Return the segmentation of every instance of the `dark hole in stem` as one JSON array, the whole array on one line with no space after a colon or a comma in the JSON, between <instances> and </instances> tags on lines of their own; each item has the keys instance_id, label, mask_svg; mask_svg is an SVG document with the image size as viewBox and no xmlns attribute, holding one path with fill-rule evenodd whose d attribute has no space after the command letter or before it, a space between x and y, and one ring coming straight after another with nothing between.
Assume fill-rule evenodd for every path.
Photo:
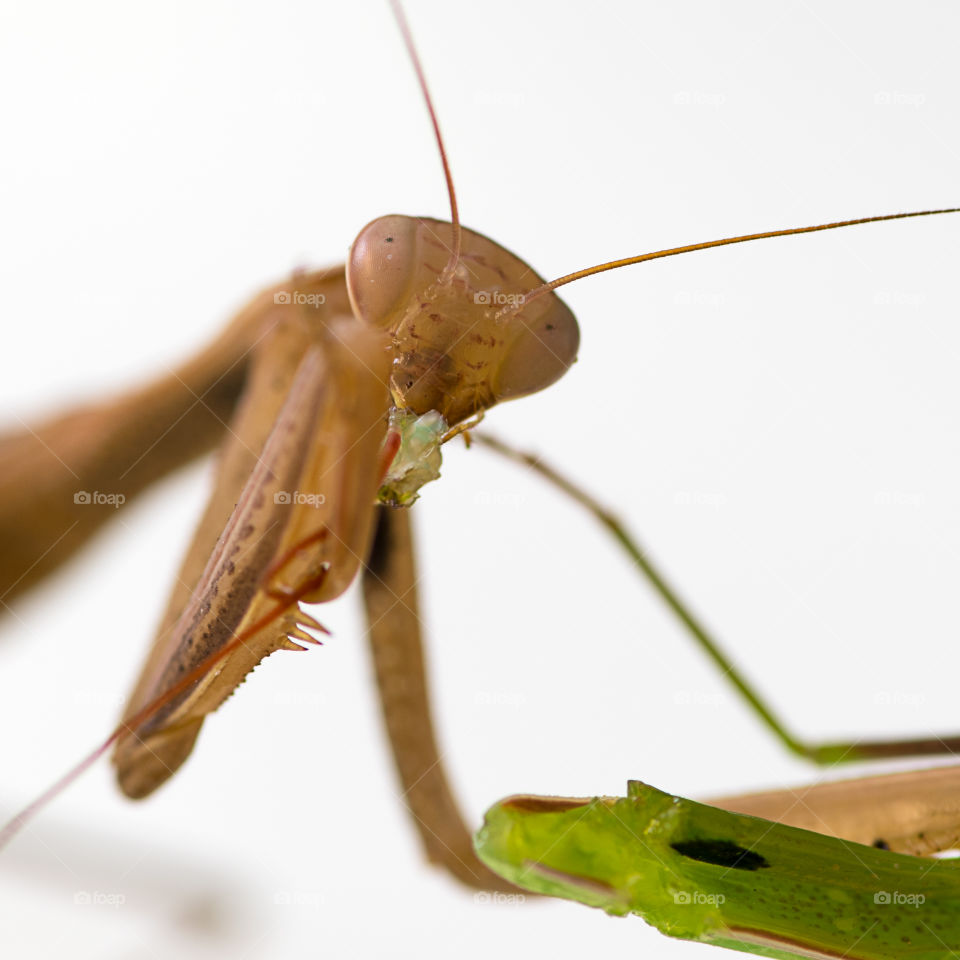
<instances>
[{"instance_id":1,"label":"dark hole in stem","mask_svg":"<svg viewBox=\"0 0 960 960\"><path fill-rule=\"evenodd\" d=\"M771 866L764 857L733 842L725 840L708 839L684 841L672 844L672 848L682 855L690 859L718 866L734 869L753 871Z\"/></svg>"}]
</instances>

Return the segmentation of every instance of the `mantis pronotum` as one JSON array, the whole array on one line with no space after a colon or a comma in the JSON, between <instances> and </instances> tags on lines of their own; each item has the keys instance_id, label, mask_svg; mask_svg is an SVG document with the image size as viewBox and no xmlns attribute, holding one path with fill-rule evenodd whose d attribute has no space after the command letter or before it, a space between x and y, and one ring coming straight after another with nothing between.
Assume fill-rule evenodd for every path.
<instances>
[{"instance_id":1,"label":"mantis pronotum","mask_svg":"<svg viewBox=\"0 0 960 960\"><path fill-rule=\"evenodd\" d=\"M747 485L751 463L755 470L802 449L805 462L828 460L845 476L858 467L842 459L846 443L824 449L823 419L846 416L847 431L884 428L892 447L910 440L897 412L909 406L910 390L873 378L862 355L895 357L908 347L895 332L898 323L914 337L921 316L924 324L947 323L950 300L937 301L937 279L948 279L948 269L920 268L914 279L893 280L889 271L917 269L909 254L922 249L930 261L950 264L945 246L952 235L944 225L882 226L829 240L826 236L708 255L572 287L569 297L592 340L599 369L591 371L586 352L569 385L498 418L522 443L548 453L587 482L602 473L604 499L621 504L646 541L667 563L709 620L796 725L828 737L843 730L905 732L912 716L918 732L951 728L951 715L935 716L937 679L924 670L914 685L900 678L899 657L884 666L875 642L865 663L862 636L879 636L892 615L890 606L866 608L876 582L891 584L891 569L878 564L896 552L880 540L871 548L879 567L859 571L847 562L832 577L850 589L860 582L862 595L839 598L797 626L778 616L818 575L823 557L843 558L843 545L861 534L861 527L839 527L831 511L850 502L846 486L838 503L835 481L821 482L822 469L795 477L797 464ZM701 10L694 41L687 23L616 8L603 25L520 23L491 8L488 24L470 24L475 71L465 71L456 27L441 12L410 10L447 134L462 202L471 210L501 204L483 223L471 214L467 220L525 255L540 271L555 272L633 250L749 229L830 219L842 214L937 205L950 198L951 156L940 140L948 135L934 111L937 91L949 85L935 47L950 31L923 21L884 24L874 12L866 23L831 24L833 31L863 50L887 50L876 62L894 62L895 76L877 68L860 72L816 15L794 13L789 22L755 25L765 43L750 39L749 11L731 16ZM804 777L761 731L751 747L752 719L733 708L718 712L714 696L732 702L690 653L677 669L665 637L680 637L646 594L638 595L614 556L576 515L557 514L555 501L536 486L471 456L449 456L444 483L433 494L437 514L458 518L456 534L445 534L433 556L468 544L469 565L431 561L429 544L423 555L429 599L457 597L446 610L429 610L441 670L436 690L459 779L477 813L493 797L521 788L585 792L618 789L625 771L700 796L780 779L798 781ZM74 303L59 348L51 350L48 328L31 350L25 330L16 362L5 376L10 388L50 403L53 374L17 381L23 357L64 355L74 365L83 345L98 355L102 349L87 334L69 342L72 331L107 323L112 309L120 330L134 318L166 335L166 326L183 315L194 345L211 333L247 290L282 275L299 250L309 250L311 262L342 259L342 250L362 222L393 208L443 214L442 195L421 107L390 20L376 10L374 36L370 26L326 10L314 30L308 30L310 10L299 11L289 34L256 35L263 25L237 20L238 35L263 54L268 47L288 66L301 48L305 60L323 43L317 71L290 82L274 69L257 84L285 102L335 89L337 77L356 74L356 60L382 65L370 90L354 90L353 99L366 97L360 115L373 119L388 87L408 77L409 119L395 126L399 90L369 142L357 131L357 106L340 118L322 101L315 145L303 145L299 126L315 100L284 114L282 104L257 115L252 93L243 100L237 141L223 156L197 125L190 142L191 155L209 157L217 178L233 177L229 203L239 212L222 234L213 229L221 214L205 219L203 193L178 211L180 231L165 253L131 241L140 224L163 223L161 209L130 226L119 213L107 232L123 234L123 243L96 236L99 259L64 285L74 292L84 276L114 288L111 297L87 310ZM108 724L125 689L181 546L171 544L167 574L155 573L159 532L141 530L123 547L123 560L68 598L54 594L27 627L6 699L13 708L6 726L21 726L26 717L51 725L49 742L11 743L5 761L24 796L54 768L65 765ZM358 645L345 640L358 634L344 622L329 621L339 638L313 672L298 664L271 666L258 672L264 701L245 703L241 696L230 707L235 725L216 738L193 765L197 786L183 785L162 804L128 810L113 799L105 772L101 794L96 783L79 786L76 800L65 798L64 816L75 802L86 825L108 808L110 819L124 818L131 832L156 832L173 805L196 810L223 775L238 783L245 767L276 763L269 776L278 782L273 806L295 799L298 808L332 787L327 771L338 766L329 751L342 749L342 727L366 723L367 732L349 736L351 753L375 732L375 717L333 700L347 677L363 671ZM328 852L305 859L301 865L288 853L281 870L269 871L262 902L269 905L271 891L292 891L305 899L324 884L324 933L304 911L266 912L285 926L302 924L314 940L349 917L343 874L354 866ZM52 286L49 268L69 270L82 250L59 255L24 228L5 233L12 248L6 260L30 300L12 303L15 315L47 319L64 303L38 301L37 290ZM948 470L943 461L915 475L890 479L891 460L860 467L865 506L854 520L862 522L862 531L903 523L907 531L917 475ZM172 820L171 831L196 830L195 843L215 848L247 833L249 821L260 818L264 803L236 788L226 811L218 805L216 823L184 827L182 814ZM811 665L830 657L838 713L830 715L795 678L803 664L782 665L782 647L771 641L771 632L790 650L802 642ZM494 598L516 590L516 574L494 569L503 551L494 547L485 561L485 536L495 545L530 523L529 562L520 557L525 608L492 610ZM294 772L281 768L277 731L295 730L322 751L323 778L296 768L303 761L302 742L294 752ZM605 710L614 700L633 701L621 716L611 715L586 731L576 713L590 702L586 693L570 711L571 685L601 688ZM392 818L394 797L374 779L355 782L357 817ZM184 187L174 165L150 171L143 156L128 164L151 192L173 187L164 204ZM857 364L857 382L877 406L873 419L852 408L839 366ZM479 943L498 923L493 910L451 906L446 914L476 928ZM108 217L100 208L64 208L57 198L58 219L88 231ZM935 592L915 581L903 584L903 606L915 626L916 605L930 606ZM778 121L758 122L766 106L803 134L788 150L775 148ZM529 570L533 557L567 550L576 537L579 563ZM540 678L545 647L535 640L548 620L550 651L571 673ZM626 727L661 732L667 715L674 735L661 747L616 733ZM755 556L800 559L757 584ZM811 368L830 344L820 408L809 388ZM576 186L570 152L585 150L584 171L598 171L603 183ZM591 920L581 921L594 946L606 937L634 944L638 931L608 933ZM250 209L268 212L298 206L289 223L249 224ZM860 326L844 327L850 312L885 326L868 345L859 337ZM144 333L123 343L123 357L93 357L103 371L127 369L127 357ZM603 98L618 94L621 71L629 71L628 95L610 107L610 121L596 122ZM806 369L792 368L775 346L789 334L791 351L810 350ZM252 130L272 132L263 138L268 148L251 167L243 168ZM875 93L926 94L924 109L908 103L874 104ZM39 106L62 151L69 113L58 121L48 102ZM769 57L789 58L793 50L796 76L777 76L771 89ZM729 749L696 749L729 718ZM278 176L294 188L291 197L277 197L276 165L303 160L302 177L288 167ZM74 42L75 24L63 24L76 50L104 51L118 38ZM594 49L604 53L582 74L557 68L566 57L578 63ZM804 51L812 46L826 48L813 88ZM563 585L564 606L554 613L532 604ZM234 75L227 59L218 71L239 86L250 62L238 55ZM847 617L833 632L849 643L848 655L829 631L819 632L824 617ZM742 342L763 337L767 349L745 363ZM463 675L454 672L453 647L474 652ZM117 605L129 596L135 605L153 604L149 614L125 614ZM383 144L404 143L385 176ZM823 156L839 154L829 174L812 181ZM323 875L330 860L338 862L339 885L327 887ZM916 632L932 637L932 624L947 621L947 605ZM578 594L603 597L600 608L578 608ZM25 126L15 137L26 148L39 132ZM25 682L43 676L28 701L19 695ZM336 67L337 48L351 47L350 63ZM946 377L932 373L925 390L948 386ZM924 47L915 73L910 72L910 49ZM125 567L136 573L122 586L110 584ZM201 494L184 511L182 540ZM339 212L332 194L349 193L351 203ZM199 73L184 84L195 93L205 88ZM165 348L170 361L186 352L184 343ZM62 691L50 693L56 669L63 669ZM609 754L594 756L596 738L609 742ZM891 504L873 504L875 492L893 494ZM154 66L166 79L169 56L160 57ZM544 101L566 108L548 120ZM264 729L262 702L270 702L270 731ZM218 42L211 20L208 62ZM912 697L927 696L922 713L912 707ZM630 677L611 690L611 672ZM148 355L137 367L146 373L156 366ZM731 475L729 449L737 449L737 470ZM843 711L842 696L857 709L855 717ZM557 784L557 769L578 781ZM70 879L72 889L101 882ZM81 641L78 631L93 624L92 636ZM95 376L85 386L88 395L98 393ZM322 38L298 47L295 36ZM198 299L218 290L219 304ZM276 846L279 826L262 843ZM756 304L756 328L744 316ZM35 275L24 258L37 253ZM175 122L158 139L175 138ZM799 410L783 421L799 393ZM420 901L435 916L437 900ZM765 438L763 453L756 453L756 435ZM509 681L496 664L511 664ZM72 84L66 76L59 85L60 96ZM752 638L761 638L756 654L749 652ZM928 363L944 360L928 348ZM29 205L34 225L40 202ZM872 266L857 278L860 260ZM637 410L628 423L619 410ZM743 434L729 423L743 419ZM636 703L638 684L647 702Z\"/></svg>"}]
</instances>

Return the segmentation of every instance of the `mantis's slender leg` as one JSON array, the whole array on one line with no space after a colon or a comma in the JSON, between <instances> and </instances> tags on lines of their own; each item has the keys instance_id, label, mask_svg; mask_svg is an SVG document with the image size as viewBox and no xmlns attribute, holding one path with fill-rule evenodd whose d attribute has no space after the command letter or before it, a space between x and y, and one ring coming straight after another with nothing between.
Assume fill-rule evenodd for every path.
<instances>
[{"instance_id":1,"label":"mantis's slender leg","mask_svg":"<svg viewBox=\"0 0 960 960\"><path fill-rule=\"evenodd\" d=\"M485 434L473 434L472 438L489 449L530 468L588 510L613 536L645 578L683 624L699 647L718 668L762 721L790 752L823 765L874 759L952 754L960 751L960 735L895 741L846 741L822 744L807 743L792 734L752 685L742 675L709 632L689 609L637 541L614 515L580 487L558 473L538 457L518 451L499 440Z\"/></svg>"},{"instance_id":2,"label":"mantis's slender leg","mask_svg":"<svg viewBox=\"0 0 960 960\"><path fill-rule=\"evenodd\" d=\"M472 840L449 786L431 720L422 646L410 521L407 509L380 508L372 553L363 572L363 593L368 623L368 634L384 718L403 792L402 797L422 839L429 861L437 863L469 887L490 890L515 891L515 887L493 873L478 860L473 850Z\"/></svg>"},{"instance_id":3,"label":"mantis's slender leg","mask_svg":"<svg viewBox=\"0 0 960 960\"><path fill-rule=\"evenodd\" d=\"M833 781L792 788L717 798L705 802L722 808L867 845L916 856L926 856L945 850L955 850L960 842L960 766L948 766L847 780Z\"/></svg>"},{"instance_id":4,"label":"mantis's slender leg","mask_svg":"<svg viewBox=\"0 0 960 960\"><path fill-rule=\"evenodd\" d=\"M287 282L262 291L239 313L221 335L200 354L167 375L112 399L72 411L31 429L0 436L0 541L5 546L0 556L0 598L4 603L37 583L76 553L116 512L150 484L213 448L222 436L246 381L252 348L268 329L295 306L275 303L275 294L291 285ZM342 279L342 270L298 276L296 283L301 290L323 289L329 297L334 280ZM84 502L82 494L107 494L111 503Z\"/></svg>"}]
</instances>

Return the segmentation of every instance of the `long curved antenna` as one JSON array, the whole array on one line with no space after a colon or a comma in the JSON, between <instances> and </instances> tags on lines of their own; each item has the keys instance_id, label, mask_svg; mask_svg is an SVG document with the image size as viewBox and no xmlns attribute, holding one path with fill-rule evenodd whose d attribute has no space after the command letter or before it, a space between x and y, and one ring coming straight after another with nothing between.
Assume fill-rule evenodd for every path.
<instances>
[{"instance_id":1,"label":"long curved antenna","mask_svg":"<svg viewBox=\"0 0 960 960\"><path fill-rule=\"evenodd\" d=\"M816 232L869 223L958 212L960 208L939 209L892 214L868 217L803 227L776 230L733 237L699 243L652 252L600 264L576 271L544 284L524 296L522 302L507 308L498 316L505 317L516 313L533 300L562 286L589 276L638 263L701 250L755 240Z\"/></svg>"},{"instance_id":2,"label":"long curved antenna","mask_svg":"<svg viewBox=\"0 0 960 960\"><path fill-rule=\"evenodd\" d=\"M453 246L449 260L439 280L441 284L448 283L459 261L461 249L461 229L457 201L450 168L437 117L422 67L400 0L390 0L392 9L417 76L427 107L441 158L448 191L451 211L451 220L453 227Z\"/></svg>"}]
</instances>

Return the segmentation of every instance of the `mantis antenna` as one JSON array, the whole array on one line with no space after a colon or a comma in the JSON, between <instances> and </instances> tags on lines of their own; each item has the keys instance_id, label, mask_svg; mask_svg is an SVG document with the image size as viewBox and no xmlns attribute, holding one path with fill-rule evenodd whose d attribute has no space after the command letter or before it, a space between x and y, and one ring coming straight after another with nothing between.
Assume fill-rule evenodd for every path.
<instances>
[{"instance_id":1,"label":"mantis antenna","mask_svg":"<svg viewBox=\"0 0 960 960\"><path fill-rule=\"evenodd\" d=\"M876 222L960 212L960 207L881 215L809 226L775 230L715 240L666 249L599 264L576 271L543 284L525 295L520 303L506 308L497 315L503 320L518 312L523 306L553 290L578 280L600 273L643 262L701 250L756 240L822 231Z\"/></svg>"},{"instance_id":2,"label":"mantis antenna","mask_svg":"<svg viewBox=\"0 0 960 960\"><path fill-rule=\"evenodd\" d=\"M397 0L391 0L391 6L416 74L427 107L441 159L448 191L453 229L453 238L450 258L438 281L441 286L448 283L460 259L462 237L457 200L450 167L435 110L419 57L401 3Z\"/></svg>"}]
</instances>

